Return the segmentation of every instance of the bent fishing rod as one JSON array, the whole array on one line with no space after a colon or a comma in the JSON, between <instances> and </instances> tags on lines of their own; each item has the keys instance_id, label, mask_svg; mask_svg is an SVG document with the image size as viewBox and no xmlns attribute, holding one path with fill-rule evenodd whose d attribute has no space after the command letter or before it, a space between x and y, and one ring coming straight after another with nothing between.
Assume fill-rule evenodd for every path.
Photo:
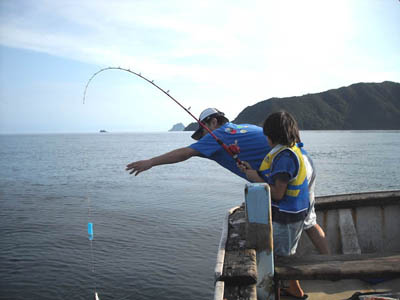
<instances>
[{"instance_id":1,"label":"bent fishing rod","mask_svg":"<svg viewBox=\"0 0 400 300\"><path fill-rule=\"evenodd\" d=\"M108 67L101 69L92 75L92 76L88 81L85 88L83 98L83 104L85 104L87 90L90 83L94 78L95 76L104 71L109 70L118 70L125 71L132 74L137 76L143 79L158 89L170 98L192 117L196 122L212 136L217 142L236 162L240 164L241 162L238 156L240 149L236 144L227 145L220 139L202 122L197 118L185 107L182 104L169 94L169 90L166 91L158 85L154 83L154 80L150 80L144 76L140 73L137 73L129 69L118 67Z\"/></svg>"}]
</instances>

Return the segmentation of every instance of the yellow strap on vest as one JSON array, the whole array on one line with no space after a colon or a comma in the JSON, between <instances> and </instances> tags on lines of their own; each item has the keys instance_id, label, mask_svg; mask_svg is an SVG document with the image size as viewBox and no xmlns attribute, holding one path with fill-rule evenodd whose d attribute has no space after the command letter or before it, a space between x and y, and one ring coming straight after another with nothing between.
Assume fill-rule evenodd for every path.
<instances>
[{"instance_id":1,"label":"yellow strap on vest","mask_svg":"<svg viewBox=\"0 0 400 300\"><path fill-rule=\"evenodd\" d=\"M300 193L300 189L294 187L301 185L304 181L307 175L303 157L300 148L296 145L292 147L282 146L277 148L277 150L273 149L266 156L262 162L260 166L259 171L264 171L271 168L274 158L281 152L287 149L294 153L299 163L299 169L298 173L294 178L290 180L288 184L288 188L285 195L296 197Z\"/></svg>"}]
</instances>

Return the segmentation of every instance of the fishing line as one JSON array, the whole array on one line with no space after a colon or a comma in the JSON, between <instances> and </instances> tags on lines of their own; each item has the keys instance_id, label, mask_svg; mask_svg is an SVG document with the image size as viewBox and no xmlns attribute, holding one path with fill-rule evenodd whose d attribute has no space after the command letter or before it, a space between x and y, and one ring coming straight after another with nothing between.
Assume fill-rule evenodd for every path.
<instances>
[{"instance_id":1,"label":"fishing line","mask_svg":"<svg viewBox=\"0 0 400 300\"><path fill-rule=\"evenodd\" d=\"M94 235L93 224L91 221L91 214L90 203L90 199L91 198L87 197L88 205L88 236L90 243L91 263L92 281L93 279L94 285L94 289L95 299L98 299L96 298L97 294L97 286L95 269L95 265L93 249L93 241Z\"/></svg>"},{"instance_id":2,"label":"fishing line","mask_svg":"<svg viewBox=\"0 0 400 300\"><path fill-rule=\"evenodd\" d=\"M218 143L237 163L242 163L238 157L240 150L237 144L228 145L224 144L222 140L221 140L202 122L197 118L185 107L177 100L169 94L169 90L166 91L158 85L154 83L154 80L150 80L144 76L140 73L137 73L129 69L118 67L107 67L102 69L101 69L92 75L92 77L88 81L85 88L83 96L83 104L85 104L87 90L89 85L96 75L104 71L109 70L119 70L124 71L139 77L151 84L165 94L177 104L184 110L204 129L215 139Z\"/></svg>"},{"instance_id":3,"label":"fishing line","mask_svg":"<svg viewBox=\"0 0 400 300\"><path fill-rule=\"evenodd\" d=\"M94 284L93 288L94 290L94 299L96 300L100 300L98 296L97 289L97 284L95 268L94 249L93 250L94 231L92 219L92 214L91 203L89 194L88 189L88 181L89 176L84 176L86 177L85 186L85 196L87 204L88 210L87 229L88 237L90 245L90 260L89 264L90 264L89 268L91 271L91 279ZM87 150L84 151L83 159L84 161L82 165L85 166L86 170L88 170Z\"/></svg>"}]
</instances>

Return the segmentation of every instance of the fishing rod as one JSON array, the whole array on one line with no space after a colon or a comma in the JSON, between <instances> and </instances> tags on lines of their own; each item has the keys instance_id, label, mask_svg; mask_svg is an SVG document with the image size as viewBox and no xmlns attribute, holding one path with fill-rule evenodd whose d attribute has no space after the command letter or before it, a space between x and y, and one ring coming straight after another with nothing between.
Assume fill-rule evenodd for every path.
<instances>
[{"instance_id":1,"label":"fishing rod","mask_svg":"<svg viewBox=\"0 0 400 300\"><path fill-rule=\"evenodd\" d=\"M129 69L118 67L108 67L101 69L92 75L88 81L85 87L83 97L83 104L85 104L86 96L89 85L91 82L98 74L107 70L119 70L127 72L139 77L151 84L165 94L177 104L185 111L204 129L208 132L227 153L239 164L242 163L238 157L239 152L240 154L240 149L237 143L228 146L220 139L202 122L192 114L189 110L185 107L177 100L169 94L169 90L166 91L158 85L154 83L154 80L150 80L144 76L140 73L137 73ZM88 225L88 233L91 247L92 263L92 271L94 277L94 269L93 246L93 239L94 235L93 230L93 223L89 222ZM94 300L100 300L96 289L96 284L95 282L94 295ZM88 197L89 220L90 222L90 201Z\"/></svg>"},{"instance_id":2,"label":"fishing rod","mask_svg":"<svg viewBox=\"0 0 400 300\"><path fill-rule=\"evenodd\" d=\"M166 91L158 85L154 83L154 80L150 80L144 76L140 73L137 73L129 69L118 67L107 67L102 69L101 69L92 75L92 76L88 81L85 88L83 98L83 104L85 104L86 95L89 84L93 80L95 76L104 71L109 70L118 70L125 71L132 74L137 76L143 79L154 86L161 91L171 99L177 104L185 111L204 129L214 138L217 142L237 163L241 163L240 159L237 157L240 152L240 147L236 144L227 145L220 139L202 122L197 118L185 107L177 100L169 94L169 90Z\"/></svg>"}]
</instances>

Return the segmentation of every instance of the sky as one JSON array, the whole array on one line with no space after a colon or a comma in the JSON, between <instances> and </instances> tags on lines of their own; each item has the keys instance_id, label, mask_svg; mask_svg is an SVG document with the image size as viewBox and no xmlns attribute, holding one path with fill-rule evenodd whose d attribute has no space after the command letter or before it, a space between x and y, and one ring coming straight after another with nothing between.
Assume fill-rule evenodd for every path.
<instances>
[{"instance_id":1,"label":"sky","mask_svg":"<svg viewBox=\"0 0 400 300\"><path fill-rule=\"evenodd\" d=\"M101 128L112 132L167 131L176 123L187 125L194 120L181 108L165 95L144 80L129 73L116 70L105 71L97 75L88 87L85 104L83 104L83 94L87 81L98 70L110 66L128 68L145 76L166 90L197 117L205 107L216 107L232 120L246 107L268 98L296 96L324 91L361 82L400 81L400 0L321 0L293 1L204 0L200 1L182 0L69 0L0 0L0 134L98 132Z\"/></svg>"}]
</instances>

